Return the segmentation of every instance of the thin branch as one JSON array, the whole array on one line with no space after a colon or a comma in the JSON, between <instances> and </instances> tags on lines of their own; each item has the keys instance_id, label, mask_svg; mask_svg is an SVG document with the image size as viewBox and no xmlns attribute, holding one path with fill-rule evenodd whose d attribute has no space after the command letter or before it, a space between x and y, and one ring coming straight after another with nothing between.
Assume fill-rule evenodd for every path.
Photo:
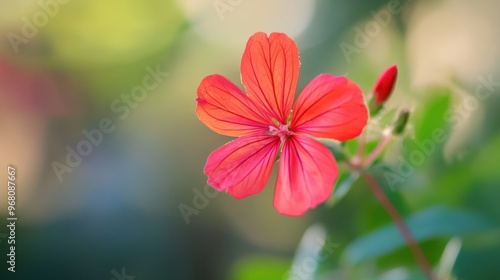
<instances>
[{"instance_id":1,"label":"thin branch","mask_svg":"<svg viewBox=\"0 0 500 280\"><path fill-rule=\"evenodd\" d=\"M369 167L372 162L376 159L386 146L392 138L392 133L388 133L378 144L376 147L368 156L362 163L363 166L368 167Z\"/></svg>"},{"instance_id":2,"label":"thin branch","mask_svg":"<svg viewBox=\"0 0 500 280\"><path fill-rule=\"evenodd\" d=\"M422 250L419 246L412 234L410 230L397 210L392 204L382 189L378 184L375 179L371 174L364 173L363 176L377 198L386 210L392 219L395 223L413 254L423 272L429 280L436 280L438 279L435 275L432 268L429 263Z\"/></svg>"}]
</instances>

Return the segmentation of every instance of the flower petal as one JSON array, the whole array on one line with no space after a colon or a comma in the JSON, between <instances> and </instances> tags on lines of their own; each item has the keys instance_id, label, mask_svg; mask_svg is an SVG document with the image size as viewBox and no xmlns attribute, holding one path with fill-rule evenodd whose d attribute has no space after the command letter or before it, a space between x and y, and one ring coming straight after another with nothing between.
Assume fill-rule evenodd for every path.
<instances>
[{"instance_id":1,"label":"flower petal","mask_svg":"<svg viewBox=\"0 0 500 280\"><path fill-rule=\"evenodd\" d=\"M298 79L299 71L299 60L298 49L294 41L285 34L281 33L272 33L268 39L266 33L255 33L248 41L242 58L241 69L242 82L246 88L248 96L263 108L264 108L270 117L275 119L283 124L287 123L288 116L291 109Z\"/></svg>"},{"instance_id":2,"label":"flower petal","mask_svg":"<svg viewBox=\"0 0 500 280\"><path fill-rule=\"evenodd\" d=\"M259 110L251 100L236 86L224 77L219 75L211 75L203 79L200 84L197 91L198 95L196 112L199 118L203 123L216 132L224 135L236 137L252 134L258 131L268 131L271 122L267 123L261 115Z\"/></svg>"},{"instance_id":3,"label":"flower petal","mask_svg":"<svg viewBox=\"0 0 500 280\"><path fill-rule=\"evenodd\" d=\"M299 96L294 107L292 118L291 129L298 133L308 134L317 137L332 138L337 140L344 141L358 136L362 131L366 125L368 118L368 112L363 97L361 89L353 82L344 77L321 74L311 81L305 88Z\"/></svg>"},{"instance_id":4,"label":"flower petal","mask_svg":"<svg viewBox=\"0 0 500 280\"><path fill-rule=\"evenodd\" d=\"M308 137L295 135L287 139L283 147L279 164L278 177L274 197L274 205L279 213L292 216L299 216L304 214L309 208L313 208L328 199L333 189L335 181L338 175L338 169L334 158L329 150L323 145L317 141Z\"/></svg>"},{"instance_id":5,"label":"flower petal","mask_svg":"<svg viewBox=\"0 0 500 280\"><path fill-rule=\"evenodd\" d=\"M221 191L226 190L233 196L239 199L260 192L264 187L269 179L276 156L280 145L279 138L266 135L253 135L239 138L219 148L210 154L204 171L209 177L208 184Z\"/></svg>"}]
</instances>

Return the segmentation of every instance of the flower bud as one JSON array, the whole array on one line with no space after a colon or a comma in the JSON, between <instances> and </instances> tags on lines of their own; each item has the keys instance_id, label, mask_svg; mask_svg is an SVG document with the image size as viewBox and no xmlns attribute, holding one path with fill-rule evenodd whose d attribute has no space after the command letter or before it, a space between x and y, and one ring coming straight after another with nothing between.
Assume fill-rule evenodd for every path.
<instances>
[{"instance_id":1,"label":"flower bud","mask_svg":"<svg viewBox=\"0 0 500 280\"><path fill-rule=\"evenodd\" d=\"M393 126L393 132L392 130L393 135L401 135L404 131L408 122L410 114L410 111L407 109L403 109L398 115L398 117Z\"/></svg>"},{"instance_id":2,"label":"flower bud","mask_svg":"<svg viewBox=\"0 0 500 280\"><path fill-rule=\"evenodd\" d=\"M396 65L392 65L383 72L380 76L375 85L373 90L373 94L375 99L374 105L379 106L386 102L386 101L390 96L392 92L397 78L398 71Z\"/></svg>"}]
</instances>

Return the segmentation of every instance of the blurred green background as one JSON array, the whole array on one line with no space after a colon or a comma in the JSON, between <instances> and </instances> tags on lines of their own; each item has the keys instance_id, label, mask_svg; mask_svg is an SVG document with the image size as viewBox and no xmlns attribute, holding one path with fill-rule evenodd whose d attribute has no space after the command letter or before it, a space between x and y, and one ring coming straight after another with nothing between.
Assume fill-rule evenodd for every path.
<instances>
[{"instance_id":1,"label":"blurred green background","mask_svg":"<svg viewBox=\"0 0 500 280\"><path fill-rule=\"evenodd\" d=\"M151 0L37 0L1 1L0 8L0 159L2 190L0 194L0 279L215 279L253 280L280 279L425 279L390 219L365 182L343 172L331 200L299 218L280 216L272 206L275 174L263 193L238 201L225 194L216 195L205 185L204 164L210 152L230 140L207 129L195 116L196 88L203 77L218 72L239 85L239 63L248 37L257 31L286 33L297 41L302 61L298 92L319 73L346 75L369 93L378 75L390 64L398 64L399 80L382 118L373 119L367 129L369 144L372 149L386 124L391 122L397 109L409 108L412 112L407 132L392 143L371 170L392 201L404 216L434 268L444 279L500 279L500 63L499 0L388 1L349 1ZM16 273L7 272L7 207L7 165L15 165L17 186ZM431 141L438 130L444 135L444 141ZM357 143L351 140L346 149L352 149ZM70 155L79 149L85 156Z\"/></svg>"}]
</instances>

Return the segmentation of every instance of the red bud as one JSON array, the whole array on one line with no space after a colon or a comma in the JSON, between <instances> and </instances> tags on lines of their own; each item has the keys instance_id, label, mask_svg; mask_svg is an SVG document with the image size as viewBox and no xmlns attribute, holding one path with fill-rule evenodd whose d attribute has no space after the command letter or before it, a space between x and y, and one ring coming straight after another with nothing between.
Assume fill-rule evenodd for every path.
<instances>
[{"instance_id":1,"label":"red bud","mask_svg":"<svg viewBox=\"0 0 500 280\"><path fill-rule=\"evenodd\" d=\"M373 94L375 98L375 106L378 106L384 103L389 97L393 90L397 77L398 70L396 65L392 65L383 72L380 76L375 85L373 90Z\"/></svg>"}]
</instances>

